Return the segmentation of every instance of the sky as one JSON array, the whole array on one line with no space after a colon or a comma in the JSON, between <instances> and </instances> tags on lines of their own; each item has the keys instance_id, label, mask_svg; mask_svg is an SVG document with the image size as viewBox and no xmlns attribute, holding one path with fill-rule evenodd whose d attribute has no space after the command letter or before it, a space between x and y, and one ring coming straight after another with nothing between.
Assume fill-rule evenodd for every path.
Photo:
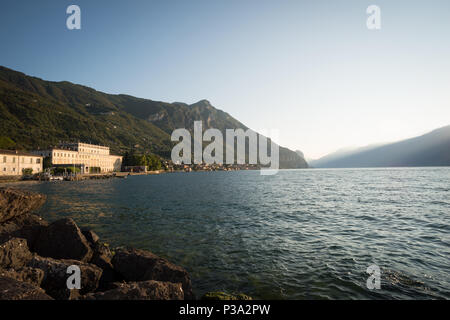
<instances>
[{"instance_id":1,"label":"sky","mask_svg":"<svg viewBox=\"0 0 450 320\"><path fill-rule=\"evenodd\" d=\"M375 143L396 141L422 134L450 123L450 0L415 1L411 0L316 0L312 1L288 0L183 0L109 1L61 0L53 1L2 1L0 15L0 65L51 81L68 81L88 86L107 93L122 93L158 101L194 103L204 98L254 130L279 130L279 145L303 151L307 158L314 159L344 147L369 145ZM66 27L67 7L74 4L81 8L81 30L70 30ZM369 30L366 25L368 5L377 5L381 11L381 30Z\"/></svg>"}]
</instances>

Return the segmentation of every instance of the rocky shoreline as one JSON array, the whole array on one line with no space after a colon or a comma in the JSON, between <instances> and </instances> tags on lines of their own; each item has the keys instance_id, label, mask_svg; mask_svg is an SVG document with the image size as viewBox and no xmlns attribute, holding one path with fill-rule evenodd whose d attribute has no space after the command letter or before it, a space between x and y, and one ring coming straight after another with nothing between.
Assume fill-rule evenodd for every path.
<instances>
[{"instance_id":1,"label":"rocky shoreline","mask_svg":"<svg viewBox=\"0 0 450 320\"><path fill-rule=\"evenodd\" d=\"M46 199L44 195L6 188L0 190L0 300L170 300L195 300L192 290L191 280L186 270L148 251L131 248L118 249L112 252L108 245L104 244L93 231L80 229L70 217L49 223L33 213L43 205ZM70 266L79 267L81 285L79 289L68 289L67 283L71 273L67 271Z\"/></svg>"}]
</instances>

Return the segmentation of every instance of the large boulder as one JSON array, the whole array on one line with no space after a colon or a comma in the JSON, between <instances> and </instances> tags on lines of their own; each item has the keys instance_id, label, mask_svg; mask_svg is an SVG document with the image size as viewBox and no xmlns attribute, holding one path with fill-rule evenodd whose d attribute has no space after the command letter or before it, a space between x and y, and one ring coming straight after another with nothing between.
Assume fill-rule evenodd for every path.
<instances>
[{"instance_id":1,"label":"large boulder","mask_svg":"<svg viewBox=\"0 0 450 320\"><path fill-rule=\"evenodd\" d=\"M9 269L0 269L0 277L6 277L14 279L18 281L24 282L40 287L44 278L44 271L40 269L27 267L19 267L21 268Z\"/></svg>"},{"instance_id":2,"label":"large boulder","mask_svg":"<svg viewBox=\"0 0 450 320\"><path fill-rule=\"evenodd\" d=\"M99 236L93 231L91 230L81 229L82 233L88 241L88 242L92 244L96 244L99 240Z\"/></svg>"},{"instance_id":3,"label":"large boulder","mask_svg":"<svg viewBox=\"0 0 450 320\"><path fill-rule=\"evenodd\" d=\"M111 262L112 258L112 254L110 250L108 245L99 241L100 239L98 235L94 231L90 230L82 229L83 234L89 243L89 244L93 251L92 257L89 262L99 267L103 270L101 279L100 280L100 288L107 288L111 282L122 280L118 273L114 270Z\"/></svg>"},{"instance_id":4,"label":"large boulder","mask_svg":"<svg viewBox=\"0 0 450 320\"><path fill-rule=\"evenodd\" d=\"M181 283L184 293L184 297L187 299L195 299L192 290L191 280L186 270L179 266L175 265L164 259L144 250L132 249L121 249L117 251L112 260L113 265L115 270L121 274L126 281L140 281L153 280L176 283Z\"/></svg>"},{"instance_id":5,"label":"large boulder","mask_svg":"<svg viewBox=\"0 0 450 320\"><path fill-rule=\"evenodd\" d=\"M115 271L112 264L112 258L113 256L108 246L100 242L96 242L96 243L92 245L93 251L93 255L90 263L95 265L99 267L103 270L102 276L100 280L100 287L105 288L110 282L118 281L123 279L118 272Z\"/></svg>"},{"instance_id":6,"label":"large boulder","mask_svg":"<svg viewBox=\"0 0 450 320\"><path fill-rule=\"evenodd\" d=\"M46 197L45 195L23 191L13 189L9 188L0 188L0 223L4 222L17 216L29 213L34 211L38 209L45 203Z\"/></svg>"},{"instance_id":7,"label":"large boulder","mask_svg":"<svg viewBox=\"0 0 450 320\"><path fill-rule=\"evenodd\" d=\"M52 297L59 300L68 300L77 298L79 294L83 294L94 291L98 288L99 283L102 273L101 269L94 265L74 260L70 260L66 259L60 260L49 258L34 256L27 266L40 269L44 271L44 277L41 286ZM71 290L67 288L67 279L72 275L67 273L68 267L74 264L80 268L81 276L81 290L73 289Z\"/></svg>"},{"instance_id":8,"label":"large boulder","mask_svg":"<svg viewBox=\"0 0 450 320\"><path fill-rule=\"evenodd\" d=\"M42 230L36 242L35 248L35 252L42 256L58 259L72 259L79 260L83 262L86 262L90 260L92 256L92 250L87 240L72 218L65 218L52 223L46 228Z\"/></svg>"},{"instance_id":9,"label":"large boulder","mask_svg":"<svg viewBox=\"0 0 450 320\"><path fill-rule=\"evenodd\" d=\"M6 277L0 277L0 300L52 300L52 298L46 294L44 290L38 287L28 283L22 282Z\"/></svg>"},{"instance_id":10,"label":"large boulder","mask_svg":"<svg viewBox=\"0 0 450 320\"><path fill-rule=\"evenodd\" d=\"M123 283L117 284L115 289L110 290L103 292L90 293L82 297L83 300L184 300L184 295L181 283L162 282L150 280L148 281Z\"/></svg>"},{"instance_id":11,"label":"large boulder","mask_svg":"<svg viewBox=\"0 0 450 320\"><path fill-rule=\"evenodd\" d=\"M13 238L1 244L0 245L0 269L19 268L25 266L32 258L32 253L30 252L25 239Z\"/></svg>"},{"instance_id":12,"label":"large boulder","mask_svg":"<svg viewBox=\"0 0 450 320\"><path fill-rule=\"evenodd\" d=\"M38 238L42 230L44 230L48 225L48 223L40 217L36 215L30 214L23 214L15 217L5 222L0 224L0 243L14 237L19 238L23 238L27 240L28 246L32 252L34 251L35 245Z\"/></svg>"}]
</instances>

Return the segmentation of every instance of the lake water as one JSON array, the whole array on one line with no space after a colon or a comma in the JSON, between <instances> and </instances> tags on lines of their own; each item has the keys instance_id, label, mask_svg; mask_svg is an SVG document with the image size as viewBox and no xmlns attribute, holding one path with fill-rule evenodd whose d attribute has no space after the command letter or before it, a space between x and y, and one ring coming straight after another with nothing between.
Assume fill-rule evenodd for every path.
<instances>
[{"instance_id":1,"label":"lake water","mask_svg":"<svg viewBox=\"0 0 450 320\"><path fill-rule=\"evenodd\" d=\"M14 186L48 194L48 200L41 213L50 222L63 217L73 217L80 226L92 228L105 241L114 246L128 245L152 251L187 269L191 275L195 293L201 295L208 291L242 292L257 298L292 299L405 299L450 298L450 168L391 168L387 169L351 169L283 170L273 176L261 176L258 171L178 173L147 176L135 176L124 179L96 180L77 182L21 183ZM381 290L370 290L366 288L367 266L377 264L381 269Z\"/></svg>"}]
</instances>

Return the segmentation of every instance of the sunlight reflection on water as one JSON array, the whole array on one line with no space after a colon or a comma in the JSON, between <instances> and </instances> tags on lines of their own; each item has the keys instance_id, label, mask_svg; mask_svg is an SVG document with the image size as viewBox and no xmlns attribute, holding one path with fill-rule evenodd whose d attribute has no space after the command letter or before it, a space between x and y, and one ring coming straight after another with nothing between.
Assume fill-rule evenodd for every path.
<instances>
[{"instance_id":1,"label":"sunlight reflection on water","mask_svg":"<svg viewBox=\"0 0 450 320\"><path fill-rule=\"evenodd\" d=\"M389 169L284 170L273 176L262 176L257 172L234 172L180 173L151 176L134 176L127 179L99 180L71 182L19 184L20 187L48 194L48 201L41 211L45 218L52 221L62 217L73 217L80 226L92 228L107 242L114 246L129 245L153 251L185 267L190 272L196 294L219 290L243 292L258 298L316 299L389 298L449 298L450 273L448 263L450 255L450 225L449 194L450 168L397 168ZM366 267L375 262L382 270L382 288L378 292L366 289Z\"/></svg>"}]
</instances>

